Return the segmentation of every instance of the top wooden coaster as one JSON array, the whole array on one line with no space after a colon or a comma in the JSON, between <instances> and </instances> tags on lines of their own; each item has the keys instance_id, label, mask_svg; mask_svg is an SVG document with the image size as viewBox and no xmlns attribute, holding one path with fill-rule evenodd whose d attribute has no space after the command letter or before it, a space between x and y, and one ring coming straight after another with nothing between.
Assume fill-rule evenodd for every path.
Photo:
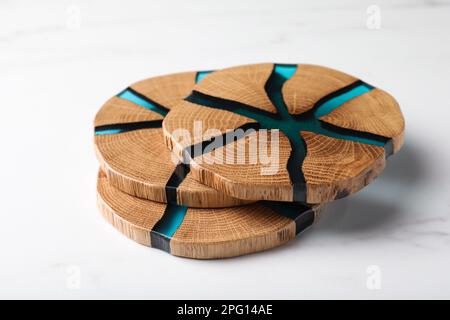
<instances>
[{"instance_id":1,"label":"top wooden coaster","mask_svg":"<svg viewBox=\"0 0 450 320\"><path fill-rule=\"evenodd\" d=\"M203 81L195 86L190 96L175 106L162 123L167 145L174 150L179 159L189 162L194 179L236 198L251 200L304 201L308 203L320 203L347 196L359 190L380 174L385 165L385 158L401 149L404 132L404 120L398 104L389 94L349 75L329 68L311 65L256 64L230 68L215 72L205 77ZM262 157L261 149L267 149L267 155L279 153L274 158ZM185 131L191 138L180 137L178 128ZM247 131L237 134L228 130L239 128ZM270 129L266 141L262 129ZM239 155L239 147L250 151ZM279 137L270 135L279 128ZM254 141L263 142L256 150Z\"/></svg>"},{"instance_id":2,"label":"top wooden coaster","mask_svg":"<svg viewBox=\"0 0 450 320\"><path fill-rule=\"evenodd\" d=\"M188 166L176 162L176 158L172 159L170 152L164 144L162 130L162 120L174 104L188 95L196 83L209 72L188 72L152 78L135 83L118 95L107 101L97 114L95 120L95 142L96 152L102 168L106 174L111 184L122 191L135 196L159 202L172 203L194 207L222 207L239 205L250 201L235 199L200 183L193 179Z\"/></svg>"}]
</instances>

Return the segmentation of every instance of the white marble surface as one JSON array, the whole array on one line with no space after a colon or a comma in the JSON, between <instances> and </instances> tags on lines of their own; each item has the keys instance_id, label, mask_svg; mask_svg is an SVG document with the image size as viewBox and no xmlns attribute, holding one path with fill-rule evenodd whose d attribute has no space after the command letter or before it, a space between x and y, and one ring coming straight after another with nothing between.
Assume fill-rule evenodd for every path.
<instances>
[{"instance_id":1,"label":"white marble surface","mask_svg":"<svg viewBox=\"0 0 450 320\"><path fill-rule=\"evenodd\" d=\"M449 127L450 105L448 96L450 79L450 5L448 1L278 1L274 2L256 1L15 1L0 1L0 96L2 115L0 130L2 149L0 179L1 208L0 241L0 298L375 298L450 298L450 170ZM401 153L390 159L388 167L380 178L358 194L331 204L319 223L285 247L254 255L221 261L198 261L176 258L162 252L137 245L119 234L99 217L95 202L95 182L97 166L92 143L92 120L97 109L110 96L136 80L154 75L184 70L210 69L264 61L317 63L344 70L392 93L402 105L407 124L406 143ZM366 27L367 7L374 4L381 9L381 29L373 30ZM367 288L367 267L374 264L380 269L381 289Z\"/></svg>"}]
</instances>

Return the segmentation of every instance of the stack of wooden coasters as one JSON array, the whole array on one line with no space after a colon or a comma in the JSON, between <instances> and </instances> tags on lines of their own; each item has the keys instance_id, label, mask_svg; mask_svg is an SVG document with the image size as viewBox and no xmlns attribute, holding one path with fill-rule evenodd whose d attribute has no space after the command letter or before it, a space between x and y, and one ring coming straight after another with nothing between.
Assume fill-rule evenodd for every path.
<instances>
[{"instance_id":1,"label":"stack of wooden coasters","mask_svg":"<svg viewBox=\"0 0 450 320\"><path fill-rule=\"evenodd\" d=\"M389 94L347 74L321 66L273 64L267 63L241 66L210 72L187 72L152 78L135 83L106 102L95 117L95 146L100 165L97 188L99 208L105 219L126 236L142 244L163 250L177 256L203 259L231 257L261 251L284 244L313 223L324 203L347 196L360 190L380 174L385 166L386 158L400 149L403 142L404 120L397 102Z\"/></svg>"}]
</instances>

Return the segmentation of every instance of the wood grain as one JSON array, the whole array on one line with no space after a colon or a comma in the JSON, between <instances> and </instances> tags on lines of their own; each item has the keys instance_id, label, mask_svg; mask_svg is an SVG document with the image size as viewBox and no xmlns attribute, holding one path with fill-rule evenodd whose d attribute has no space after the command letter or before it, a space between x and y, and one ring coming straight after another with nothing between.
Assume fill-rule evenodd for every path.
<instances>
[{"instance_id":1,"label":"wood grain","mask_svg":"<svg viewBox=\"0 0 450 320\"><path fill-rule=\"evenodd\" d=\"M111 135L99 135L95 136L96 153L101 166L114 186L135 196L162 202L167 202L165 188L166 184L176 167L162 142L162 133L160 128L153 129L137 130Z\"/></svg>"},{"instance_id":2,"label":"wood grain","mask_svg":"<svg viewBox=\"0 0 450 320\"><path fill-rule=\"evenodd\" d=\"M307 146L307 155L304 160L302 166L302 170L305 176L307 183L307 202L312 203L319 202L322 198L335 199L339 199L356 192L368 184L381 173L385 166L385 157L384 148L376 146L355 142L332 138L310 132L302 131L301 135L305 141ZM339 149L339 153L334 151Z\"/></svg>"},{"instance_id":3,"label":"wood grain","mask_svg":"<svg viewBox=\"0 0 450 320\"><path fill-rule=\"evenodd\" d=\"M96 115L94 122L94 127L114 124L127 123L139 122L157 120L161 120L164 118L159 114L154 112L150 112L147 110L138 106L132 102L118 97L112 97L101 108Z\"/></svg>"},{"instance_id":4,"label":"wood grain","mask_svg":"<svg viewBox=\"0 0 450 320\"><path fill-rule=\"evenodd\" d=\"M246 199L259 199L263 193L265 199L272 199L276 198L280 201L293 201L292 194L293 194L289 176L286 168L291 149L288 139L281 133L279 139L279 158L275 168L276 174L262 175L261 171L268 168L270 164L264 164L259 161L255 163L252 162L247 151L244 159L238 159L239 151L238 153L239 144L243 144L245 149L249 150L250 140L254 139L259 142L259 131L254 134L250 134L241 140L229 144L221 148L218 148L216 152L223 155L224 158L228 155L232 161L231 163L214 163L212 164L204 163L197 165L198 159L195 159L192 165L193 169L192 171L193 178L199 181L204 181L217 190L222 190L225 194L234 195L234 197L242 197ZM272 150L272 146L269 141L268 153L271 154Z\"/></svg>"},{"instance_id":5,"label":"wood grain","mask_svg":"<svg viewBox=\"0 0 450 320\"><path fill-rule=\"evenodd\" d=\"M265 93L264 86L271 74L274 65L269 63L266 64L260 64L241 66L228 68L219 73L212 74L206 78L199 84L195 86L194 90L198 91L205 94L253 106L273 113L277 111Z\"/></svg>"},{"instance_id":6,"label":"wood grain","mask_svg":"<svg viewBox=\"0 0 450 320\"><path fill-rule=\"evenodd\" d=\"M399 151L403 143L404 129L405 128L404 119L398 103L391 95L384 91L379 89L374 89L366 94L355 98L347 102L327 115L320 118L322 120L340 127L364 132L368 132L391 138L393 139L394 152Z\"/></svg>"},{"instance_id":7,"label":"wood grain","mask_svg":"<svg viewBox=\"0 0 450 320\"><path fill-rule=\"evenodd\" d=\"M290 114L301 114L308 111L313 108L320 99L343 87L344 87L349 85L358 80L354 77L346 74L342 72L325 67L315 65L299 64L296 72L293 77L287 80L282 90L284 99Z\"/></svg>"},{"instance_id":8,"label":"wood grain","mask_svg":"<svg viewBox=\"0 0 450 320\"><path fill-rule=\"evenodd\" d=\"M296 234L311 225L319 212L321 207L316 206L311 208L299 204L293 215L292 207L289 215L274 211L272 207L257 203L233 208L213 209L200 209L188 208L181 224L173 235L167 238L168 248L163 248L173 255L199 259L208 259L225 258L247 254L265 250L279 246L295 238ZM158 248L159 242L153 243L151 239L155 239L154 228L163 217L167 205L137 198L124 193L110 185L105 174L99 173L97 188L99 209L106 220L127 237L141 244Z\"/></svg>"},{"instance_id":9,"label":"wood grain","mask_svg":"<svg viewBox=\"0 0 450 320\"><path fill-rule=\"evenodd\" d=\"M109 184L104 173L100 170L97 182L97 198L100 211L104 218L112 224L122 233L135 241L144 245L150 245L150 236L149 231L157 223L164 213L165 205L162 203L149 201L130 196L116 189Z\"/></svg>"},{"instance_id":10,"label":"wood grain","mask_svg":"<svg viewBox=\"0 0 450 320\"><path fill-rule=\"evenodd\" d=\"M182 73L179 73L149 78L135 83L130 86L130 88L148 98L169 109L170 109L183 98L187 96L191 91L195 84L196 72L186 72Z\"/></svg>"}]
</instances>

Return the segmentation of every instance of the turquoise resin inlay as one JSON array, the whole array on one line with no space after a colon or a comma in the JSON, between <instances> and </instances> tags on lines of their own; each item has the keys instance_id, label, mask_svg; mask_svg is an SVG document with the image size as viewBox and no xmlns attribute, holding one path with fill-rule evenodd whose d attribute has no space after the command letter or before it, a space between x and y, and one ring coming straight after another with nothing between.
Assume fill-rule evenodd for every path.
<instances>
[{"instance_id":1,"label":"turquoise resin inlay","mask_svg":"<svg viewBox=\"0 0 450 320\"><path fill-rule=\"evenodd\" d=\"M335 109L342 105L346 102L369 91L374 88L367 84L362 84L347 92L342 94L338 96L327 101L321 105L315 110L314 115L317 119L330 113Z\"/></svg>"},{"instance_id":2,"label":"turquoise resin inlay","mask_svg":"<svg viewBox=\"0 0 450 320\"><path fill-rule=\"evenodd\" d=\"M95 131L95 135L100 135L117 134L123 132L123 130L121 129L109 129L107 130L97 130Z\"/></svg>"},{"instance_id":3,"label":"turquoise resin inlay","mask_svg":"<svg viewBox=\"0 0 450 320\"><path fill-rule=\"evenodd\" d=\"M136 94L136 93L129 89L126 89L117 96L121 98L132 102L147 109L151 110L160 114L164 116L167 114L167 110L164 109L144 98Z\"/></svg>"},{"instance_id":4,"label":"turquoise resin inlay","mask_svg":"<svg viewBox=\"0 0 450 320\"><path fill-rule=\"evenodd\" d=\"M187 207L185 206L176 205L172 204L168 204L165 211L163 216L154 227L151 231L156 232L169 238L173 237L173 236L180 226L183 221L187 211Z\"/></svg>"},{"instance_id":5,"label":"turquoise resin inlay","mask_svg":"<svg viewBox=\"0 0 450 320\"><path fill-rule=\"evenodd\" d=\"M203 80L206 76L212 72L214 71L200 71L198 72L197 72L196 76L195 83L198 83Z\"/></svg>"}]
</instances>

